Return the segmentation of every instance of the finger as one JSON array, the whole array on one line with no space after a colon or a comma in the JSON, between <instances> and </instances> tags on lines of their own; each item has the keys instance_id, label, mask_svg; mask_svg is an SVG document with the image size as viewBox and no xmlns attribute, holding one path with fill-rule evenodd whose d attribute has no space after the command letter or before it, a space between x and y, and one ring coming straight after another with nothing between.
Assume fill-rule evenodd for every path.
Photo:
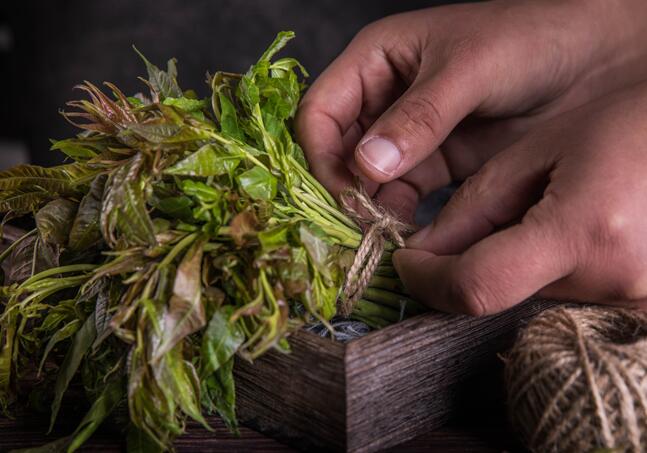
<instances>
[{"instance_id":1,"label":"finger","mask_svg":"<svg viewBox=\"0 0 647 453\"><path fill-rule=\"evenodd\" d=\"M416 210L420 201L433 191L448 185L452 181L443 153L437 151L408 173L400 178L382 185L376 196L377 201L391 211L397 214L401 220L413 224Z\"/></svg>"},{"instance_id":2,"label":"finger","mask_svg":"<svg viewBox=\"0 0 647 453\"><path fill-rule=\"evenodd\" d=\"M479 105L484 94L479 88L479 83L468 68L457 70L452 66L441 70L431 77L415 81L411 86L369 129L361 141L355 153L355 157L362 171L373 180L383 183L390 181L410 171L437 149L458 123Z\"/></svg>"},{"instance_id":3,"label":"finger","mask_svg":"<svg viewBox=\"0 0 647 453\"><path fill-rule=\"evenodd\" d=\"M401 249L394 254L394 264L405 286L414 297L433 308L449 312L482 315L499 312L524 300L551 283L571 273L574 267L574 254L560 237L562 233L556 224L527 221L490 236L474 245L461 255L439 256L423 250Z\"/></svg>"},{"instance_id":4,"label":"finger","mask_svg":"<svg viewBox=\"0 0 647 453\"><path fill-rule=\"evenodd\" d=\"M433 223L409 238L407 247L426 250L440 255L460 253L479 240L492 233L495 229L520 218L534 204L538 201L545 187L552 162L546 154L533 152L529 145L520 143L503 151L489 161L476 173L464 182L439 214Z\"/></svg>"},{"instance_id":5,"label":"finger","mask_svg":"<svg viewBox=\"0 0 647 453\"><path fill-rule=\"evenodd\" d=\"M360 34L336 60L326 69L305 94L298 111L295 124L297 137L310 163L312 171L325 187L335 195L353 183L352 175L345 163L345 156L349 154L344 148L344 137L352 126L360 122L366 123L366 118L373 116L384 110L395 97L394 90L399 84L391 66L380 52Z\"/></svg>"}]
</instances>

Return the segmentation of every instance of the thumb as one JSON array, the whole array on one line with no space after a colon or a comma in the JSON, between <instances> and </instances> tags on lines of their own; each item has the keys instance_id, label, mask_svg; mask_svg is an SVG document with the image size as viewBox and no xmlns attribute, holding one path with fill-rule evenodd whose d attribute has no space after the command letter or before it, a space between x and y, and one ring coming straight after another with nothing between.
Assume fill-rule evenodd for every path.
<instances>
[{"instance_id":1,"label":"thumb","mask_svg":"<svg viewBox=\"0 0 647 453\"><path fill-rule=\"evenodd\" d=\"M417 80L408 89L369 129L360 142L355 153L355 159L362 172L372 180L380 183L384 183L402 176L423 161L438 148L458 123L481 104L481 94L475 78L464 70L444 69L430 78Z\"/></svg>"}]
</instances>

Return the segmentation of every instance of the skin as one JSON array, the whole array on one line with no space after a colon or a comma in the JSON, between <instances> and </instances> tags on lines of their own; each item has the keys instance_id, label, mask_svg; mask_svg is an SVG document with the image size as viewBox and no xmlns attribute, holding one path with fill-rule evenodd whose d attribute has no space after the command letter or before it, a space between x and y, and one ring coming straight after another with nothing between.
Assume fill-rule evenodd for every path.
<instances>
[{"instance_id":1,"label":"skin","mask_svg":"<svg viewBox=\"0 0 647 453\"><path fill-rule=\"evenodd\" d=\"M334 195L353 183L353 175L358 175L371 195L405 219L410 221L420 198L454 180L466 180L435 222L409 238L407 248L395 252L394 263L409 292L435 309L479 315L503 310L538 292L551 297L640 306L647 294L647 220L643 220L647 197L647 92L647 45L647 3L642 0L510 0L440 7L389 17L366 27L320 77L305 95L297 117L297 132L315 175Z\"/></svg>"}]
</instances>

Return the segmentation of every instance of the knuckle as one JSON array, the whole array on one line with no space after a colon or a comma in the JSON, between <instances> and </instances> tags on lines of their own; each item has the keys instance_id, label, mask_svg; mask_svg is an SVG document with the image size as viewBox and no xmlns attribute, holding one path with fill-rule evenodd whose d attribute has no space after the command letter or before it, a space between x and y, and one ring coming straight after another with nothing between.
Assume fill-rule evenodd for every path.
<instances>
[{"instance_id":1,"label":"knuckle","mask_svg":"<svg viewBox=\"0 0 647 453\"><path fill-rule=\"evenodd\" d=\"M439 142L442 138L439 131L443 118L439 104L434 95L427 93L428 94L408 96L401 99L398 108L404 122L399 126L403 131L407 135L419 136L424 135L426 139L430 139L434 142Z\"/></svg>"},{"instance_id":2,"label":"knuckle","mask_svg":"<svg viewBox=\"0 0 647 453\"><path fill-rule=\"evenodd\" d=\"M616 297L622 300L637 300L647 298L647 272L634 266L632 266L624 270L618 278L613 292Z\"/></svg>"},{"instance_id":3,"label":"knuckle","mask_svg":"<svg viewBox=\"0 0 647 453\"><path fill-rule=\"evenodd\" d=\"M451 293L451 299L457 303L461 312L471 316L481 316L488 313L488 307L490 303L490 297L482 279L478 278L475 273L464 273L456 279L450 289Z\"/></svg>"},{"instance_id":4,"label":"knuckle","mask_svg":"<svg viewBox=\"0 0 647 453\"><path fill-rule=\"evenodd\" d=\"M594 247L599 248L612 248L616 250L625 248L630 235L629 226L629 216L622 209L614 208L607 208L604 212L597 215L592 223L590 234Z\"/></svg>"}]
</instances>

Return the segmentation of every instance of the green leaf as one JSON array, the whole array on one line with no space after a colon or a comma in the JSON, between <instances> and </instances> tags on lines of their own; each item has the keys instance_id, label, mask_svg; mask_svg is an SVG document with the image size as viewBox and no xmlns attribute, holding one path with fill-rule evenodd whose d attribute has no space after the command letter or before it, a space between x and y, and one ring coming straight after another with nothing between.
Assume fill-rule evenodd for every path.
<instances>
[{"instance_id":1,"label":"green leaf","mask_svg":"<svg viewBox=\"0 0 647 453\"><path fill-rule=\"evenodd\" d=\"M191 199L186 196L174 196L176 197L171 197L149 200L150 204L157 209L171 218L176 219L180 219L186 222L190 222L192 219L192 211L193 203Z\"/></svg>"},{"instance_id":2,"label":"green leaf","mask_svg":"<svg viewBox=\"0 0 647 453\"><path fill-rule=\"evenodd\" d=\"M292 31L280 31L272 44L268 48L262 55L258 61L261 62L268 61L288 43L292 39L295 37L295 33Z\"/></svg>"},{"instance_id":3,"label":"green leaf","mask_svg":"<svg viewBox=\"0 0 647 453\"><path fill-rule=\"evenodd\" d=\"M201 271L204 240L197 240L186 253L177 269L173 289L173 293L170 299L167 310L164 316L164 327L159 344L153 355L153 360L158 360L177 345L182 339L199 330L206 324L206 316L201 299Z\"/></svg>"},{"instance_id":4,"label":"green leaf","mask_svg":"<svg viewBox=\"0 0 647 453\"><path fill-rule=\"evenodd\" d=\"M148 81L152 90L159 98L163 99L167 97L173 97L177 98L182 97L182 91L177 82L177 78L176 59L170 59L167 64L167 72L163 71L153 64L138 50L133 47L134 49L142 59L146 66L148 74Z\"/></svg>"},{"instance_id":5,"label":"green leaf","mask_svg":"<svg viewBox=\"0 0 647 453\"><path fill-rule=\"evenodd\" d=\"M174 98L176 97L166 97L163 102L164 105L172 106L184 111L191 113L202 111L203 109L207 107L207 103L203 100L191 99L184 97Z\"/></svg>"},{"instance_id":6,"label":"green leaf","mask_svg":"<svg viewBox=\"0 0 647 453\"><path fill-rule=\"evenodd\" d=\"M213 144L208 144L203 146L195 152L171 167L167 168L163 173L174 175L199 176L218 176L224 174L230 174L237 167L244 155L240 153L233 152Z\"/></svg>"},{"instance_id":7,"label":"green leaf","mask_svg":"<svg viewBox=\"0 0 647 453\"><path fill-rule=\"evenodd\" d=\"M245 337L243 332L237 324L230 322L230 317L234 310L233 306L226 306L216 311L213 315L204 334L202 342L201 356L204 361L201 375L206 376L210 375L230 360L244 341Z\"/></svg>"},{"instance_id":8,"label":"green leaf","mask_svg":"<svg viewBox=\"0 0 647 453\"><path fill-rule=\"evenodd\" d=\"M60 198L50 202L40 209L35 216L36 224L41 238L47 243L54 244L62 246L67 244L68 240L68 236L73 224L78 207L78 204L72 201Z\"/></svg>"},{"instance_id":9,"label":"green leaf","mask_svg":"<svg viewBox=\"0 0 647 453\"><path fill-rule=\"evenodd\" d=\"M54 391L54 397L51 408L51 415L49 433L52 430L58 414L63 396L86 354L90 348L96 335L94 313L86 319L82 327L77 332L59 370L56 381Z\"/></svg>"},{"instance_id":10,"label":"green leaf","mask_svg":"<svg viewBox=\"0 0 647 453\"><path fill-rule=\"evenodd\" d=\"M85 160L93 158L97 156L97 151L91 147L87 146L84 142L78 139L67 139L63 140L53 141L50 150L58 150L75 160Z\"/></svg>"},{"instance_id":11,"label":"green leaf","mask_svg":"<svg viewBox=\"0 0 647 453\"><path fill-rule=\"evenodd\" d=\"M38 369L38 373L40 373L49 354L55 345L75 334L81 326L81 319L75 319L70 322L56 331L51 337L47 344L45 349Z\"/></svg>"},{"instance_id":12,"label":"green leaf","mask_svg":"<svg viewBox=\"0 0 647 453\"><path fill-rule=\"evenodd\" d=\"M184 193L190 196L197 198L200 202L207 203L213 203L219 201L222 197L222 191L199 181L187 180L183 180L181 183L181 187Z\"/></svg>"},{"instance_id":13,"label":"green leaf","mask_svg":"<svg viewBox=\"0 0 647 453\"><path fill-rule=\"evenodd\" d=\"M243 191L253 198L267 201L271 201L276 196L277 190L277 181L275 177L262 167L257 166L237 176L238 183Z\"/></svg>"},{"instance_id":14,"label":"green leaf","mask_svg":"<svg viewBox=\"0 0 647 453\"><path fill-rule=\"evenodd\" d=\"M312 261L314 262L318 270L325 270L327 274L328 267L329 247L323 240L312 232L305 224L300 224L299 231L300 240L308 252Z\"/></svg>"},{"instance_id":15,"label":"green leaf","mask_svg":"<svg viewBox=\"0 0 647 453\"><path fill-rule=\"evenodd\" d=\"M288 245L288 239L289 225L281 225L271 229L259 232L257 236L263 252L268 252L284 246Z\"/></svg>"},{"instance_id":16,"label":"green leaf","mask_svg":"<svg viewBox=\"0 0 647 453\"><path fill-rule=\"evenodd\" d=\"M205 405L210 412L216 411L231 431L237 434L238 432L236 415L235 410L235 386L233 374L234 360L233 355L229 360L222 365L211 375L207 379L203 381Z\"/></svg>"},{"instance_id":17,"label":"green leaf","mask_svg":"<svg viewBox=\"0 0 647 453\"><path fill-rule=\"evenodd\" d=\"M83 251L97 244L101 239L100 219L101 215L102 199L104 188L107 178L105 175L100 175L94 179L91 185L90 190L81 201L69 235L68 246L75 251Z\"/></svg>"},{"instance_id":18,"label":"green leaf","mask_svg":"<svg viewBox=\"0 0 647 453\"><path fill-rule=\"evenodd\" d=\"M99 396L93 403L91 407L84 417L71 437L72 439L67 449L67 453L72 453L82 446L85 441L92 435L101 424L118 406L125 396L125 383L123 379L114 379L108 382Z\"/></svg>"},{"instance_id":19,"label":"green leaf","mask_svg":"<svg viewBox=\"0 0 647 453\"><path fill-rule=\"evenodd\" d=\"M220 109L220 114L221 132L242 141L243 137L238 124L238 116L235 108L229 97L222 92L217 94L219 95Z\"/></svg>"}]
</instances>

